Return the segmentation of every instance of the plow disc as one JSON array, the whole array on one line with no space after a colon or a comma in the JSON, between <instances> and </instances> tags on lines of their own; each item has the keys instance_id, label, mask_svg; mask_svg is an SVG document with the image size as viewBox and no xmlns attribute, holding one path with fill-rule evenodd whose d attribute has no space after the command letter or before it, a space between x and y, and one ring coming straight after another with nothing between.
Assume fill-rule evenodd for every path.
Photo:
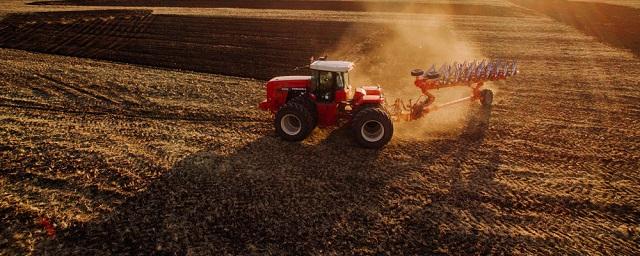
<instances>
[{"instance_id":1,"label":"plow disc","mask_svg":"<svg viewBox=\"0 0 640 256\"><path fill-rule=\"evenodd\" d=\"M490 106L494 94L489 89L481 89L485 82L501 80L504 80L519 73L517 61L513 60L497 60L487 60L457 63L459 62L443 64L438 70L434 64L426 71L419 69L412 70L411 75L417 77L413 84L420 89L422 93L415 101L410 99L407 104L401 99L396 99L392 105L387 107L391 115L395 121L410 121L418 119L428 113L444 107L453 105L464 102L476 100L480 100L483 106ZM451 87L455 86L468 86L473 90L470 96L438 105L433 105L435 97L429 90Z\"/></svg>"}]
</instances>

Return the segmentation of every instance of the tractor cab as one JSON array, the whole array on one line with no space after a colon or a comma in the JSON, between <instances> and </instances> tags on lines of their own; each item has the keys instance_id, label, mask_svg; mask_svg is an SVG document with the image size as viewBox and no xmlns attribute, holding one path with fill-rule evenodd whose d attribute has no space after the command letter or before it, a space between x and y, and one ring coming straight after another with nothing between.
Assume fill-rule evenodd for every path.
<instances>
[{"instance_id":1,"label":"tractor cab","mask_svg":"<svg viewBox=\"0 0 640 256\"><path fill-rule=\"evenodd\" d=\"M378 86L363 86L354 90L351 85L349 77L349 73L354 67L353 62L343 61L334 61L318 60L309 65L312 74L309 88L309 92L315 95L317 103L321 103L332 104L330 109L326 109L332 114L333 108L337 108L348 106L353 109L365 104L381 105L384 101L384 97L382 94L382 89ZM327 123L331 124L336 120L328 120ZM340 112L342 109L338 109Z\"/></svg>"},{"instance_id":2,"label":"tractor cab","mask_svg":"<svg viewBox=\"0 0 640 256\"><path fill-rule=\"evenodd\" d=\"M339 114L350 99L351 91L351 86L349 82L349 73L355 65L351 62L345 61L329 61L322 59L312 62L309 66L311 73L311 79L308 92L315 96L315 103L318 115L318 125L322 127L331 126L335 124L340 116Z\"/></svg>"},{"instance_id":3,"label":"tractor cab","mask_svg":"<svg viewBox=\"0 0 640 256\"><path fill-rule=\"evenodd\" d=\"M337 103L345 101L349 99L351 94L351 86L349 80L349 73L353 68L354 64L352 62L344 61L333 61L319 60L310 64L311 74L311 82L309 92L314 94L318 98L315 100L319 103Z\"/></svg>"}]
</instances>

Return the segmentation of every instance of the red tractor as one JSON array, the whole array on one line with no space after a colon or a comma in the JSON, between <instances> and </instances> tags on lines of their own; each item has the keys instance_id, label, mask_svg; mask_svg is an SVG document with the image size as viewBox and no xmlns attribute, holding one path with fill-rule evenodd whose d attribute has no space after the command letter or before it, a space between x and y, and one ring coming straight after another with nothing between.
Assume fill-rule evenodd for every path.
<instances>
[{"instance_id":1,"label":"red tractor","mask_svg":"<svg viewBox=\"0 0 640 256\"><path fill-rule=\"evenodd\" d=\"M481 88L484 81L504 79L517 73L516 61L478 62L448 65L444 65L437 72L434 65L428 72L421 70L414 70L410 73L416 77L415 85L422 90L422 95L415 101L405 105L402 100L396 100L393 105L387 106L380 86L364 86L353 90L349 78L349 72L355 67L351 61L330 61L322 59L310 63L311 76L281 76L272 79L266 83L267 99L260 103L259 108L275 114L274 126L277 133L282 139L290 141L300 141L305 139L315 127L330 127L349 123L355 139L361 146L369 148L381 148L389 142L393 134L393 121L409 121L417 119L432 111L442 107L470 100L479 100L485 106L490 106L493 96L491 90ZM473 92L471 96L437 106L431 106L436 98L427 90L464 85L471 87Z\"/></svg>"}]
</instances>

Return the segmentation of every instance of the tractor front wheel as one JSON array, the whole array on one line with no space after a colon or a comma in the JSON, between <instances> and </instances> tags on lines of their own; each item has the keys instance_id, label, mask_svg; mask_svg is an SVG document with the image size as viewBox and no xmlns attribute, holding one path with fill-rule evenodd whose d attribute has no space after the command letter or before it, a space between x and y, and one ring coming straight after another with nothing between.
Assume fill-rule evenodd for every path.
<instances>
[{"instance_id":1,"label":"tractor front wheel","mask_svg":"<svg viewBox=\"0 0 640 256\"><path fill-rule=\"evenodd\" d=\"M287 141L300 141L305 139L311 132L315 126L312 115L308 109L301 104L294 102L289 102L282 107L277 113L274 122L275 129L278 136Z\"/></svg>"},{"instance_id":2,"label":"tractor front wheel","mask_svg":"<svg viewBox=\"0 0 640 256\"><path fill-rule=\"evenodd\" d=\"M375 107L377 108L367 108L357 112L352 121L352 131L358 144L367 148L380 148L386 145L392 137L393 133L393 124L391 119L384 109Z\"/></svg>"},{"instance_id":3,"label":"tractor front wheel","mask_svg":"<svg viewBox=\"0 0 640 256\"><path fill-rule=\"evenodd\" d=\"M482 89L484 90L480 91L480 101L483 107L489 107L492 105L493 97L493 93L491 90L487 89Z\"/></svg>"}]
</instances>

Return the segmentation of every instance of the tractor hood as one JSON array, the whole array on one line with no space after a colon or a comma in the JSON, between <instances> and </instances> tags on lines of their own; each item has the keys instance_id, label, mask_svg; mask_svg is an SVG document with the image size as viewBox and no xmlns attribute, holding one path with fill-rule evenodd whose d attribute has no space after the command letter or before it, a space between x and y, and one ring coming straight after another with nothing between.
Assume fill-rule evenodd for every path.
<instances>
[{"instance_id":1,"label":"tractor hood","mask_svg":"<svg viewBox=\"0 0 640 256\"><path fill-rule=\"evenodd\" d=\"M311 76L278 76L280 77L275 77L270 80L269 82L288 81L307 81L311 79Z\"/></svg>"},{"instance_id":2,"label":"tractor hood","mask_svg":"<svg viewBox=\"0 0 640 256\"><path fill-rule=\"evenodd\" d=\"M299 94L307 90L311 83L311 76L281 76L270 79L266 84L266 93L267 99L260 103L259 107L264 110L268 110L274 112L278 110L280 106L286 103L287 99L295 95Z\"/></svg>"}]
</instances>

